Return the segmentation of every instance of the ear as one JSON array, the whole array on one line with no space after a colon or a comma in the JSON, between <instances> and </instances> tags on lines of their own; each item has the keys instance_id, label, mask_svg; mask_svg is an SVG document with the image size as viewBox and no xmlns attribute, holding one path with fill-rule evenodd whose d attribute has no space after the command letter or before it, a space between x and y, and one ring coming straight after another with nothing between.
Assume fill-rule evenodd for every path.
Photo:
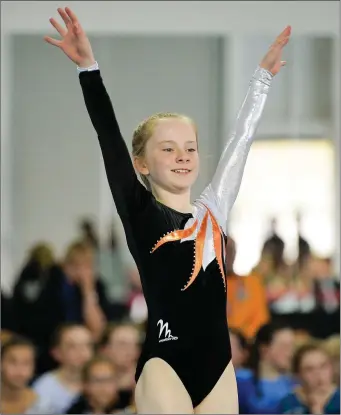
<instances>
[{"instance_id":1,"label":"ear","mask_svg":"<svg viewBox=\"0 0 341 415\"><path fill-rule=\"evenodd\" d=\"M134 157L133 162L135 168L138 172L139 173L147 176L148 174L149 176L149 170L146 164L144 159L141 157Z\"/></svg>"}]
</instances>

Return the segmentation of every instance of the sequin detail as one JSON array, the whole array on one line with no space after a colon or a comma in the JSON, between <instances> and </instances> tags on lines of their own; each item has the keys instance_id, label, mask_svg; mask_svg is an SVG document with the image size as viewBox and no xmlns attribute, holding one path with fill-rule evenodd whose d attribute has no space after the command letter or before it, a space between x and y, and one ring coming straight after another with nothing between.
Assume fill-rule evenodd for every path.
<instances>
[{"instance_id":1,"label":"sequin detail","mask_svg":"<svg viewBox=\"0 0 341 415\"><path fill-rule=\"evenodd\" d=\"M195 231L198 221L196 220L190 228L182 230L178 230L172 231L166 234L161 238L159 240L155 245L150 252L151 253L152 253L157 249L164 244L168 242L172 242L180 240L189 236Z\"/></svg>"},{"instance_id":2,"label":"sequin detail","mask_svg":"<svg viewBox=\"0 0 341 415\"><path fill-rule=\"evenodd\" d=\"M195 281L202 267L204 247L206 240L206 236L208 221L210 218L212 226L214 250L216 258L223 281L225 292L226 290L226 283L223 263L222 260L223 252L222 233L217 221L208 207L204 205L206 212L201 222L199 230L195 239L194 252L194 258L191 276L185 285L181 290L184 291ZM150 252L153 253L165 243L177 241L190 236L194 233L198 225L198 220L196 219L194 223L188 229L171 231L159 239Z\"/></svg>"}]
</instances>

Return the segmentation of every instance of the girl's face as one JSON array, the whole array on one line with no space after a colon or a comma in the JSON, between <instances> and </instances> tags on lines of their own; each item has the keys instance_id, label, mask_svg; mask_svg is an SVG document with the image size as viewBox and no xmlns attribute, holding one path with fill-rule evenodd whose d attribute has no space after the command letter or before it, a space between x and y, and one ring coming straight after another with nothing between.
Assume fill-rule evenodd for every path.
<instances>
[{"instance_id":1,"label":"girl's face","mask_svg":"<svg viewBox=\"0 0 341 415\"><path fill-rule=\"evenodd\" d=\"M136 163L139 172L149 177L152 186L154 184L170 192L178 194L187 192L195 181L198 175L199 162L196 133L191 123L184 119L178 118L160 119L155 126L153 134L147 142L145 152L145 157Z\"/></svg>"}]
</instances>

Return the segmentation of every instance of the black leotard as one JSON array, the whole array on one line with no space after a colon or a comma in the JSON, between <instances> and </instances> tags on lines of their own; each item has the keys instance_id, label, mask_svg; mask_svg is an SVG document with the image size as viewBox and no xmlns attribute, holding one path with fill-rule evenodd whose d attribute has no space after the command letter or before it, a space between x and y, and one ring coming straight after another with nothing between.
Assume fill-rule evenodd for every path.
<instances>
[{"instance_id":1,"label":"black leotard","mask_svg":"<svg viewBox=\"0 0 341 415\"><path fill-rule=\"evenodd\" d=\"M224 248L227 218L238 192L247 156L266 98L272 76L268 71L258 68L251 82L247 96L239 113L235 129L231 136L220 161L214 178L194 204L194 214L181 213L160 203L139 181L132 164L130 156L118 125L110 99L103 84L99 70L80 72L80 80L87 109L94 127L98 135L110 188L125 231L128 246L139 270L144 294L148 308L148 324L145 343L137 366L136 379L137 381L146 362L153 357L161 358L173 368L185 386L195 407L210 393L231 359L231 352L226 314L226 282L224 269L225 257Z\"/></svg>"}]
</instances>

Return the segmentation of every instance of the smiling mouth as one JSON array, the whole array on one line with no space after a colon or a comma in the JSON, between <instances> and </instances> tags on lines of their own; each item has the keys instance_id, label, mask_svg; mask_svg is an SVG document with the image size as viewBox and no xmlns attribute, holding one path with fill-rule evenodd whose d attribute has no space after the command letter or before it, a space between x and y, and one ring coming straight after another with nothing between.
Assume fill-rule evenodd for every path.
<instances>
[{"instance_id":1,"label":"smiling mouth","mask_svg":"<svg viewBox=\"0 0 341 415\"><path fill-rule=\"evenodd\" d=\"M178 174L187 174L191 172L191 170L189 169L175 169L171 171L174 172Z\"/></svg>"}]
</instances>

